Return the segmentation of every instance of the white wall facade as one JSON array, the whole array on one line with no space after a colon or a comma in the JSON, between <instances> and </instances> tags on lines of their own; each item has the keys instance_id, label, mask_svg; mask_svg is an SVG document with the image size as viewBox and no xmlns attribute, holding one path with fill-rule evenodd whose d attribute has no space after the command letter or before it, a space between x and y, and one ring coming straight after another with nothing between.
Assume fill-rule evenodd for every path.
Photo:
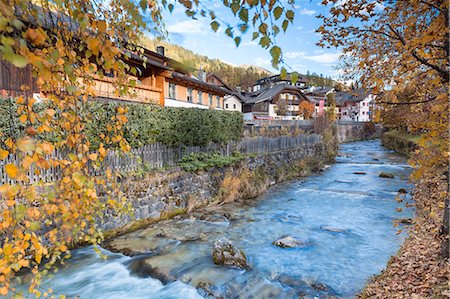
<instances>
[{"instance_id":1,"label":"white wall facade","mask_svg":"<svg viewBox=\"0 0 450 299\"><path fill-rule=\"evenodd\" d=\"M231 111L238 111L242 112L242 105L241 101L234 96L231 96L229 95L224 98L224 110Z\"/></svg>"},{"instance_id":2,"label":"white wall facade","mask_svg":"<svg viewBox=\"0 0 450 299\"><path fill-rule=\"evenodd\" d=\"M370 121L369 112L369 106L370 100L369 102L369 97L366 97L364 100L358 103L359 105L359 109L357 117L357 121L360 121L365 122Z\"/></svg>"},{"instance_id":3,"label":"white wall facade","mask_svg":"<svg viewBox=\"0 0 450 299\"><path fill-rule=\"evenodd\" d=\"M196 103L181 101L168 98L165 98L164 105L166 107L179 107L192 108L209 109L209 106Z\"/></svg>"},{"instance_id":4,"label":"white wall facade","mask_svg":"<svg viewBox=\"0 0 450 299\"><path fill-rule=\"evenodd\" d=\"M354 103L348 103L344 106L339 107L340 109L340 120L351 121L367 122L372 120L370 108L375 97L374 95L368 95L363 101Z\"/></svg>"},{"instance_id":5,"label":"white wall facade","mask_svg":"<svg viewBox=\"0 0 450 299\"><path fill-rule=\"evenodd\" d=\"M278 105L273 104L269 104L269 116L273 118L273 119L290 120L296 120L303 119L303 117L297 115L299 113L291 113L296 115L279 115L276 112L276 106ZM297 105L288 105L286 108L287 111L298 112L299 110L299 106ZM286 113L289 114L289 112Z\"/></svg>"}]
</instances>

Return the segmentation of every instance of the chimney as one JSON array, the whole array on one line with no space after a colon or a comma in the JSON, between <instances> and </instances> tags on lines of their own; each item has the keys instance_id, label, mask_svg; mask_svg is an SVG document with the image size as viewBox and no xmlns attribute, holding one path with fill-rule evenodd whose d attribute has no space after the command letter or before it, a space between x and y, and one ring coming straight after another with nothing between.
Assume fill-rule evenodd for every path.
<instances>
[{"instance_id":1,"label":"chimney","mask_svg":"<svg viewBox=\"0 0 450 299\"><path fill-rule=\"evenodd\" d=\"M198 73L198 79L201 81L206 82L206 73L203 69L203 64L202 66L201 64L200 69Z\"/></svg>"},{"instance_id":2,"label":"chimney","mask_svg":"<svg viewBox=\"0 0 450 299\"><path fill-rule=\"evenodd\" d=\"M159 55L165 56L165 48L162 46L157 46L156 49L157 54L161 54Z\"/></svg>"}]
</instances>

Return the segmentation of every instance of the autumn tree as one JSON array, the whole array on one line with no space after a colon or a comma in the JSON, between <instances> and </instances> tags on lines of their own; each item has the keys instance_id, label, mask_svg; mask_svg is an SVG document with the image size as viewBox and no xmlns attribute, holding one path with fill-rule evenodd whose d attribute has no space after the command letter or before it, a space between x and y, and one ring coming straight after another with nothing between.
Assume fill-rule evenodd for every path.
<instances>
[{"instance_id":1,"label":"autumn tree","mask_svg":"<svg viewBox=\"0 0 450 299\"><path fill-rule=\"evenodd\" d=\"M421 133L420 149L412 155L410 162L415 168L412 177L416 184L415 203L417 213L415 231L415 237L427 243L426 247L430 255L436 256L437 247L424 240L433 235L434 245L440 239L443 245L442 258L448 258L448 138L449 30L449 2L445 0L429 1L425 0L392 1L370 0L324 0L322 3L330 5L330 14L320 16L324 23L317 31L322 34L321 46L340 47L344 54L341 66L345 74L345 78L357 80L366 88L371 88L378 96L377 104L381 105L386 125L408 131ZM438 283L438 278L442 273L442 261L431 261L422 250L410 254L406 248L405 255L417 256L413 271L435 272L429 273L412 274L427 276L427 286L414 290L410 277L391 282L396 284L395 288L404 290L400 297L410 297L415 291L422 296L430 296L431 285ZM390 285L385 283L386 289L380 284L374 294L378 298L387 296ZM447 220L443 221L444 214Z\"/></svg>"},{"instance_id":2,"label":"autumn tree","mask_svg":"<svg viewBox=\"0 0 450 299\"><path fill-rule=\"evenodd\" d=\"M77 0L72 1L26 0L5 0L0 3L0 58L18 68L31 68L36 85L45 98L39 109L33 98L28 96L31 86L22 86L22 94L15 99L16 110L20 117L20 135L9 137L0 150L0 159L9 161L5 167L10 183L0 186L0 295L5 295L12 290L10 282L14 274L25 268L31 269L34 275L30 291L36 295L42 295L36 287L41 276L39 264L44 263L50 266L68 254L69 248L78 243L98 243L102 238L102 232L98 224L106 209L111 213L123 213L127 205L116 184L116 174L107 169L105 161L110 146L127 152L129 146L123 137L122 129L127 120L125 108L118 106L114 114L110 116L107 132L99 134L103 141L97 151L90 151L90 144L86 137L86 125L92 116L84 104L89 100L96 97L95 80L107 76L112 79L117 95L132 94L131 88L137 83L129 77L135 75L140 71L126 62L131 58L141 57L142 50L136 45L145 30L164 34L161 12L165 9L172 11L175 5L183 6L187 16L209 18L211 29L217 31L219 27L224 27L224 32L239 46L242 34L252 34L252 38L271 53L273 66L278 67L282 62L282 54L274 39L277 34L288 29L294 21L293 1L222 1L224 5L234 17L235 23L231 24L220 17L202 1L179 0L174 2L147 0L136 1L120 0L111 1ZM40 186L31 182L28 173L43 171L51 167L60 169L61 176L48 185ZM91 168L102 172L102 176L92 176ZM43 137L50 135L51 139Z\"/></svg>"},{"instance_id":3,"label":"autumn tree","mask_svg":"<svg viewBox=\"0 0 450 299\"><path fill-rule=\"evenodd\" d=\"M313 115L314 111L314 104L307 101L301 101L299 105L299 115L302 115L304 119L311 119Z\"/></svg>"},{"instance_id":4,"label":"autumn tree","mask_svg":"<svg viewBox=\"0 0 450 299\"><path fill-rule=\"evenodd\" d=\"M16 110L20 117L21 133L8 138L0 150L0 159L9 161L4 168L11 181L0 186L0 295L5 295L11 290L10 279L25 267L34 273L29 292L42 295L36 287L41 276L39 264L44 263L49 266L68 256L69 248L78 243L97 243L103 238L99 225L106 209L119 214L126 210L123 198L117 186L114 173L105 168L104 160L107 154L107 147L113 146L127 152L129 147L122 134L122 127L127 121L125 108L118 107L109 120L108 131L101 135L102 141L97 151L90 151L90 144L86 137L86 125L92 116L84 104L95 95L95 79L108 75L113 77L117 95L129 93L129 86L133 85L128 75L137 72L125 62L132 52L140 53L129 42L136 39L144 27L142 20L137 17L141 8L128 1L116 0L106 7L95 1L3 1L0 5L0 56L4 62L18 68L32 68L34 80L46 100L38 106L26 91L32 86L23 86L15 100ZM50 167L60 169L60 177L50 184L34 183L30 181L29 174L44 171ZM153 18L156 27L159 23L159 12L150 6L147 10ZM103 170L103 176L92 176L89 169ZM45 134L54 136L51 140L44 138Z\"/></svg>"}]
</instances>

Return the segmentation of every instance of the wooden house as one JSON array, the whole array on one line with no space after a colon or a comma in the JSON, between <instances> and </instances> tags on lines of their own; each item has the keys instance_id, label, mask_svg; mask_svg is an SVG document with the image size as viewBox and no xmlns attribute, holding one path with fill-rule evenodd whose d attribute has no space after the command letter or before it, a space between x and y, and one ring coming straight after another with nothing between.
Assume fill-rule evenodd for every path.
<instances>
[{"instance_id":1,"label":"wooden house","mask_svg":"<svg viewBox=\"0 0 450 299\"><path fill-rule=\"evenodd\" d=\"M277 84L271 87L260 89L254 92L245 95L245 101L243 107L244 118L247 120L260 119L278 119L289 120L302 119L302 117L299 113L299 105L301 101L308 101L308 100L299 87L286 84Z\"/></svg>"}]
</instances>

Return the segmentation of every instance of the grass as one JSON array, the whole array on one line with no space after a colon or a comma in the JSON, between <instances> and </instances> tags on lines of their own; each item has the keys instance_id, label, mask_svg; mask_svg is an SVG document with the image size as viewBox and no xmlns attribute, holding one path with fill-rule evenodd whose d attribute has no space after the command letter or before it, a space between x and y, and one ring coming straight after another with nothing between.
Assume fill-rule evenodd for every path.
<instances>
[{"instance_id":1,"label":"grass","mask_svg":"<svg viewBox=\"0 0 450 299\"><path fill-rule=\"evenodd\" d=\"M405 132L397 130L392 130L384 133L385 135L400 139L407 141L414 142L412 143L418 144L419 141L421 137L421 135L412 134Z\"/></svg>"},{"instance_id":2,"label":"grass","mask_svg":"<svg viewBox=\"0 0 450 299\"><path fill-rule=\"evenodd\" d=\"M202 170L207 170L213 168L219 168L231 165L240 161L246 157L241 154L236 152L229 156L222 156L217 153L192 153L184 157L179 161L178 165L184 170L190 172L194 172Z\"/></svg>"}]
</instances>

